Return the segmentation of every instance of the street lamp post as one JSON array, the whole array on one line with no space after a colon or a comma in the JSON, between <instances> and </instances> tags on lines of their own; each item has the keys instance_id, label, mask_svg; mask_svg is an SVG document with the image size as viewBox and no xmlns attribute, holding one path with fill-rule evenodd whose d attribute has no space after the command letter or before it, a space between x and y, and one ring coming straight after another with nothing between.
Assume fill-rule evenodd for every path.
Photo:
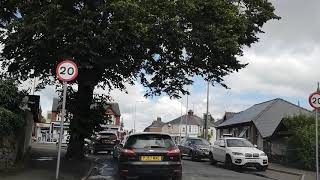
<instances>
[{"instance_id":1,"label":"street lamp post","mask_svg":"<svg viewBox=\"0 0 320 180\"><path fill-rule=\"evenodd\" d=\"M135 101L135 109L134 122L134 128L133 132L136 132L136 107L138 102L145 102L143 101L139 100L141 101Z\"/></svg>"}]
</instances>

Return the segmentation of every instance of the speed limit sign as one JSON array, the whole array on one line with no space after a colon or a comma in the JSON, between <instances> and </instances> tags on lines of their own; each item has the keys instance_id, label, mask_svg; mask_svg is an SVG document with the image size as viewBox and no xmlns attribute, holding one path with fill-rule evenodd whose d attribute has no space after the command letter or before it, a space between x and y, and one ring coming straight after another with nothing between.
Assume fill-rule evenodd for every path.
<instances>
[{"instance_id":1,"label":"speed limit sign","mask_svg":"<svg viewBox=\"0 0 320 180\"><path fill-rule=\"evenodd\" d=\"M56 74L59 80L66 82L74 80L77 76L78 74L78 70L77 66L73 61L69 60L65 60L58 64L58 65L56 69Z\"/></svg>"},{"instance_id":2,"label":"speed limit sign","mask_svg":"<svg viewBox=\"0 0 320 180\"><path fill-rule=\"evenodd\" d=\"M320 108L320 92L314 92L316 93L312 93L309 97L309 102L312 107L316 109Z\"/></svg>"}]
</instances>

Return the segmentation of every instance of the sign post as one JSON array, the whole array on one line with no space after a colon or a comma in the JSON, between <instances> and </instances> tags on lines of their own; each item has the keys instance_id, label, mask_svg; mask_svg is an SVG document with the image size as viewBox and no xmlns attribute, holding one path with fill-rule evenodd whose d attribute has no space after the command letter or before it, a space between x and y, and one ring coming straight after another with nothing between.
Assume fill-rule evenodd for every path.
<instances>
[{"instance_id":1,"label":"sign post","mask_svg":"<svg viewBox=\"0 0 320 180\"><path fill-rule=\"evenodd\" d=\"M74 62L69 60L65 60L58 64L58 65L56 69L56 74L59 80L63 81L63 99L61 116L60 125L60 132L59 136L58 153L57 161L56 174L56 179L59 179L60 160L61 154L61 144L63 139L64 133L63 127L64 125L65 116L66 112L65 113L66 100L67 86L67 82L70 81L74 80L77 76L78 74L78 70L77 66Z\"/></svg>"},{"instance_id":2,"label":"sign post","mask_svg":"<svg viewBox=\"0 0 320 180\"><path fill-rule=\"evenodd\" d=\"M318 82L318 87L316 92L312 93L309 97L309 102L311 106L315 109L315 120L316 138L316 180L319 180L319 157L318 152L319 154L318 143L318 111L320 107L320 93L319 84Z\"/></svg>"}]
</instances>

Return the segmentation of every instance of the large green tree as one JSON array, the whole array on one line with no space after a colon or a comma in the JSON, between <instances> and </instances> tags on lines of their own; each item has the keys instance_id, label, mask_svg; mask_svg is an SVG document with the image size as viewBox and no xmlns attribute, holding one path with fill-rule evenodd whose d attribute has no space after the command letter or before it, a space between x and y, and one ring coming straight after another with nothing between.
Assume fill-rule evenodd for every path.
<instances>
[{"instance_id":1,"label":"large green tree","mask_svg":"<svg viewBox=\"0 0 320 180\"><path fill-rule=\"evenodd\" d=\"M125 90L125 83L133 84L139 82L147 88L146 96L159 95L163 92L171 97L179 97L179 92L186 95L187 91L182 88L193 83L191 77L198 75L212 82L223 84L223 77L246 66L236 59L243 54L243 48L258 41L257 34L262 32L261 28L269 19L279 19L274 13L274 8L271 3L265 0L120 0L0 0L0 18L2 30L0 42L5 45L1 54L2 65L11 75L23 80L35 77L39 78L41 82L40 86L57 83L54 74L56 65L63 59L72 58L79 65L79 77L73 82L79 85L75 98L77 102L71 125L72 133L68 153L77 157L81 157L84 138L93 130L93 126L89 126L90 109L94 88L98 86L109 89L118 89Z\"/></svg>"}]
</instances>

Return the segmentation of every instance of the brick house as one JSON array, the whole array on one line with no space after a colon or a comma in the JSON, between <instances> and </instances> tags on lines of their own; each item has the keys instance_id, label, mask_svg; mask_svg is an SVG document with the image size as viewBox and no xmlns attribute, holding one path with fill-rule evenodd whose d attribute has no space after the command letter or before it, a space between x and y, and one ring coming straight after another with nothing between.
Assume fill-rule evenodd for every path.
<instances>
[{"instance_id":1,"label":"brick house","mask_svg":"<svg viewBox=\"0 0 320 180\"><path fill-rule=\"evenodd\" d=\"M162 132L162 127L163 127L165 123L161 121L161 118L159 117L157 117L157 120L153 121L152 124L144 129L144 132Z\"/></svg>"}]
</instances>

